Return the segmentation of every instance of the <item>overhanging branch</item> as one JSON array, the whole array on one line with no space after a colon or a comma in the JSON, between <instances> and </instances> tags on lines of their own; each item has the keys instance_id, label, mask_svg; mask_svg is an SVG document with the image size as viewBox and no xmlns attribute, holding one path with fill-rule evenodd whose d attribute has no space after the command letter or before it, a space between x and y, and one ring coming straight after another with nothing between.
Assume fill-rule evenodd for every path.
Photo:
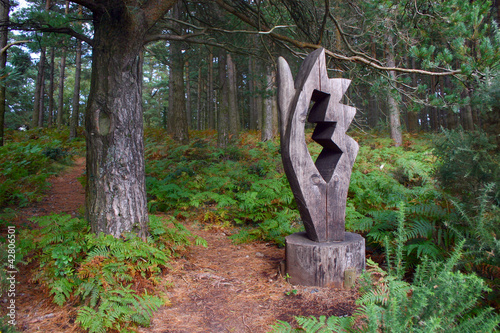
<instances>
[{"instance_id":1,"label":"overhanging branch","mask_svg":"<svg viewBox=\"0 0 500 333\"><path fill-rule=\"evenodd\" d=\"M61 27L41 26L38 24L31 22L26 22L21 24L11 24L11 29L15 30L26 31L35 31L53 33L59 33L69 35L85 42L91 46L93 46L93 39L83 34L79 33L72 29L68 27Z\"/></svg>"},{"instance_id":2,"label":"overhanging branch","mask_svg":"<svg viewBox=\"0 0 500 333\"><path fill-rule=\"evenodd\" d=\"M29 40L23 40L19 41L16 41L8 44L0 50L0 55L4 53L11 47L15 45L22 44L24 44L30 42Z\"/></svg>"},{"instance_id":3,"label":"overhanging branch","mask_svg":"<svg viewBox=\"0 0 500 333\"><path fill-rule=\"evenodd\" d=\"M38 31L45 32L57 33L66 34L76 38L85 42L91 46L93 46L93 39L92 39L85 35L79 33L70 28L64 27L60 28L50 27L47 27L43 28L37 29Z\"/></svg>"},{"instance_id":4,"label":"overhanging branch","mask_svg":"<svg viewBox=\"0 0 500 333\"><path fill-rule=\"evenodd\" d=\"M344 61L363 64L364 65L369 66L378 70L387 71L392 71L404 73L412 73L435 76L447 76L459 74L462 71L458 70L444 72L435 72L418 69L411 69L395 67L387 67L379 64L372 60L359 55L347 56L325 49L325 53L332 58ZM323 48L323 46L319 44L315 44L306 42L302 42L286 36L272 32L268 35L273 38L290 44L303 49L314 49ZM253 21L247 16L237 11L222 0L216 0L216 3L223 9L237 17L244 22L257 29L259 29L259 24ZM267 30L271 30L267 27L260 26Z\"/></svg>"},{"instance_id":5,"label":"overhanging branch","mask_svg":"<svg viewBox=\"0 0 500 333\"><path fill-rule=\"evenodd\" d=\"M106 9L104 5L95 1L89 0L71 0L71 2L73 2L77 4L85 7L89 9L90 11L95 12L101 12L106 10L104 9Z\"/></svg>"}]
</instances>

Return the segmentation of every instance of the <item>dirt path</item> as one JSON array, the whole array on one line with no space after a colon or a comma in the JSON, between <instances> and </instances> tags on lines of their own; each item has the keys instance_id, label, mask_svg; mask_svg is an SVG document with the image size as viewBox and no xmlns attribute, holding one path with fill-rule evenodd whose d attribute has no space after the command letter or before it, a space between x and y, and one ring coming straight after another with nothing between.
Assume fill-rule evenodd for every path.
<instances>
[{"instance_id":1,"label":"dirt path","mask_svg":"<svg viewBox=\"0 0 500 333\"><path fill-rule=\"evenodd\" d=\"M322 288L290 286L278 274L279 263L284 257L284 251L271 244L257 243L233 245L223 229L205 230L203 226L194 221L185 221L186 226L194 233L207 240L208 248L194 247L180 258L175 260L163 278L167 280L171 286L165 292L169 297L171 304L163 307L155 313L150 328L140 328L139 332L175 332L179 333L210 332L268 332L271 324L279 320L291 321L297 315L307 316L331 315L344 316L352 313L357 292ZM33 268L31 264L20 272L16 304L18 308L18 329L28 332L78 332L82 331L75 325L76 311L72 303L60 308L55 305L46 289L29 281ZM84 168L84 159L79 159L73 167L63 174L52 179L52 187L47 197L41 202L22 211L15 222L19 226L28 226L27 218L31 216L60 212L78 215L84 202L84 192L77 178L82 175Z\"/></svg>"}]
</instances>

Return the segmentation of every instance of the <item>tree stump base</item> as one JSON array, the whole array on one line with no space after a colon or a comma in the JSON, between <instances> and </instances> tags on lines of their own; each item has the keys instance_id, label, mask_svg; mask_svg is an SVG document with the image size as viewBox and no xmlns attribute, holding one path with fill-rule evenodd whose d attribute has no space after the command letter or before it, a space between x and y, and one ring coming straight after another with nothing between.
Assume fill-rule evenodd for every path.
<instances>
[{"instance_id":1,"label":"tree stump base","mask_svg":"<svg viewBox=\"0 0 500 333\"><path fill-rule=\"evenodd\" d=\"M350 273L355 270L356 275L360 275L365 267L365 239L356 233L345 232L345 240L341 242L325 242L321 243L312 241L307 237L305 232L301 232L290 235L286 237L286 272L289 282L294 285L325 287L344 288L344 282L346 271ZM350 280L348 284L352 285L352 274L348 274Z\"/></svg>"}]
</instances>

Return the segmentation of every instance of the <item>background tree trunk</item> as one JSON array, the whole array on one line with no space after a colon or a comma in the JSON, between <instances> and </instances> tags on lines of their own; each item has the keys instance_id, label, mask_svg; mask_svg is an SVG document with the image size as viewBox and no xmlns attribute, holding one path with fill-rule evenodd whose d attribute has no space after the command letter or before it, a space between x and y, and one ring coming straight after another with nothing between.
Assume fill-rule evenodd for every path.
<instances>
[{"instance_id":1,"label":"background tree trunk","mask_svg":"<svg viewBox=\"0 0 500 333\"><path fill-rule=\"evenodd\" d=\"M42 48L38 65L38 72L35 89L34 99L33 112L32 123L32 127L35 128L39 126L40 110L40 106L41 102L40 100L41 92L43 81L43 77L45 57L45 48Z\"/></svg>"},{"instance_id":2,"label":"background tree trunk","mask_svg":"<svg viewBox=\"0 0 500 333\"><path fill-rule=\"evenodd\" d=\"M172 89L171 94L171 99L169 103L171 120L169 119L173 126L173 139L178 142L185 144L189 143L188 124L186 109L186 105L184 81L184 64L181 41L171 41L170 46L170 56L171 64L170 68L171 72L171 77L170 88ZM173 8L172 16L176 19L180 19L180 3L177 3ZM180 25L174 23L173 25L176 30L180 31Z\"/></svg>"},{"instance_id":3,"label":"background tree trunk","mask_svg":"<svg viewBox=\"0 0 500 333\"><path fill-rule=\"evenodd\" d=\"M39 108L38 127L43 127L44 114L45 102L44 95L45 97L45 65L44 63L44 68L42 72L40 86ZM44 56L43 59L45 63L46 58L45 53L46 49L44 47L43 52Z\"/></svg>"},{"instance_id":4,"label":"background tree trunk","mask_svg":"<svg viewBox=\"0 0 500 333\"><path fill-rule=\"evenodd\" d=\"M226 60L222 49L219 54L219 61L218 65L219 75L219 102L217 128L217 146L220 148L224 148L228 146L229 140L229 117L228 94L228 88L226 66Z\"/></svg>"},{"instance_id":5,"label":"background tree trunk","mask_svg":"<svg viewBox=\"0 0 500 333\"><path fill-rule=\"evenodd\" d=\"M0 48L6 47L8 40L8 28L10 5L10 0L5 0L0 3L0 20L5 23L0 26ZM4 146L4 123L6 107L6 88L4 83L0 81L0 146ZM7 56L7 50L0 55L0 71L2 71L6 68Z\"/></svg>"},{"instance_id":6,"label":"background tree trunk","mask_svg":"<svg viewBox=\"0 0 500 333\"><path fill-rule=\"evenodd\" d=\"M213 74L213 56L211 48L208 58L208 79L207 100L207 104L206 111L208 118L208 129L215 129L215 118L214 101L214 97Z\"/></svg>"},{"instance_id":7,"label":"background tree trunk","mask_svg":"<svg viewBox=\"0 0 500 333\"><path fill-rule=\"evenodd\" d=\"M70 126L70 139L76 138L77 134L78 121L79 117L80 93L81 71L81 65L82 45L81 41L77 39L76 49L75 72L75 82L73 95L72 106L72 112Z\"/></svg>"},{"instance_id":8,"label":"background tree trunk","mask_svg":"<svg viewBox=\"0 0 500 333\"><path fill-rule=\"evenodd\" d=\"M58 86L58 90L59 92L58 95L58 101L57 122L57 128L61 128L63 124L64 101L64 83L65 77L66 55L66 47L62 47L62 53L60 63L59 88Z\"/></svg>"},{"instance_id":9,"label":"background tree trunk","mask_svg":"<svg viewBox=\"0 0 500 333\"><path fill-rule=\"evenodd\" d=\"M402 143L402 133L400 117L400 110L398 101L394 98L393 93L389 90L387 93L387 101L389 109L390 119L390 127L391 137L394 141L396 146L400 146ZM393 41L393 36L389 30L386 34L387 47L386 52L386 59L388 67L395 67L395 63ZM394 84L396 84L396 73L393 71L389 71L389 79L393 81Z\"/></svg>"},{"instance_id":10,"label":"background tree trunk","mask_svg":"<svg viewBox=\"0 0 500 333\"><path fill-rule=\"evenodd\" d=\"M51 47L50 56L50 68L49 87L48 100L49 98L48 113L48 120L47 122L49 127L51 127L53 123L54 107L54 84L55 64L54 66L55 60L55 47Z\"/></svg>"},{"instance_id":11,"label":"background tree trunk","mask_svg":"<svg viewBox=\"0 0 500 333\"><path fill-rule=\"evenodd\" d=\"M470 93L468 89L469 88L464 88L462 95L468 102L464 105L461 111L461 115L463 127L465 130L470 131L474 130L474 124L472 112L472 108L470 104Z\"/></svg>"},{"instance_id":12,"label":"background tree trunk","mask_svg":"<svg viewBox=\"0 0 500 333\"><path fill-rule=\"evenodd\" d=\"M264 101L263 116L261 138L262 141L272 140L277 134L278 129L277 116L276 96L271 93L275 88L275 79L276 75L274 71L268 66L266 77L267 84L266 89L266 97Z\"/></svg>"},{"instance_id":13,"label":"background tree trunk","mask_svg":"<svg viewBox=\"0 0 500 333\"><path fill-rule=\"evenodd\" d=\"M234 63L230 54L228 53L226 58L227 68L227 83L228 101L229 123L229 132L232 140L237 138L240 129L239 122L239 112L237 98L237 89L236 72L236 68Z\"/></svg>"},{"instance_id":14,"label":"background tree trunk","mask_svg":"<svg viewBox=\"0 0 500 333\"><path fill-rule=\"evenodd\" d=\"M191 104L191 89L190 78L189 65L189 61L185 61L185 72L186 92L186 96L185 107L186 109L185 114L186 112L187 127L188 129L192 128L191 123L192 123Z\"/></svg>"},{"instance_id":15,"label":"background tree trunk","mask_svg":"<svg viewBox=\"0 0 500 333\"><path fill-rule=\"evenodd\" d=\"M202 114L201 110L202 100L201 96L202 94L202 69L201 65L198 69L197 91L196 120L196 129L201 131L202 127Z\"/></svg>"}]
</instances>

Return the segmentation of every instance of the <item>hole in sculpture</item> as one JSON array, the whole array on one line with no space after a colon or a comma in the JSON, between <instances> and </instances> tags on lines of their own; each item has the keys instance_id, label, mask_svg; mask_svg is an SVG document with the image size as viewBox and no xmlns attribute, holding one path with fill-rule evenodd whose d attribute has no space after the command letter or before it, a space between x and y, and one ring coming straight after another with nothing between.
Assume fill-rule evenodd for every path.
<instances>
[{"instance_id":1,"label":"hole in sculpture","mask_svg":"<svg viewBox=\"0 0 500 333\"><path fill-rule=\"evenodd\" d=\"M311 138L323 148L315 162L316 167L324 180L328 183L332 177L338 162L342 154L341 150L334 141L333 137L337 122L325 121L330 96L331 95L317 90L314 90L311 97L311 101L314 103L310 109L308 117L308 122L317 123Z\"/></svg>"}]
</instances>

